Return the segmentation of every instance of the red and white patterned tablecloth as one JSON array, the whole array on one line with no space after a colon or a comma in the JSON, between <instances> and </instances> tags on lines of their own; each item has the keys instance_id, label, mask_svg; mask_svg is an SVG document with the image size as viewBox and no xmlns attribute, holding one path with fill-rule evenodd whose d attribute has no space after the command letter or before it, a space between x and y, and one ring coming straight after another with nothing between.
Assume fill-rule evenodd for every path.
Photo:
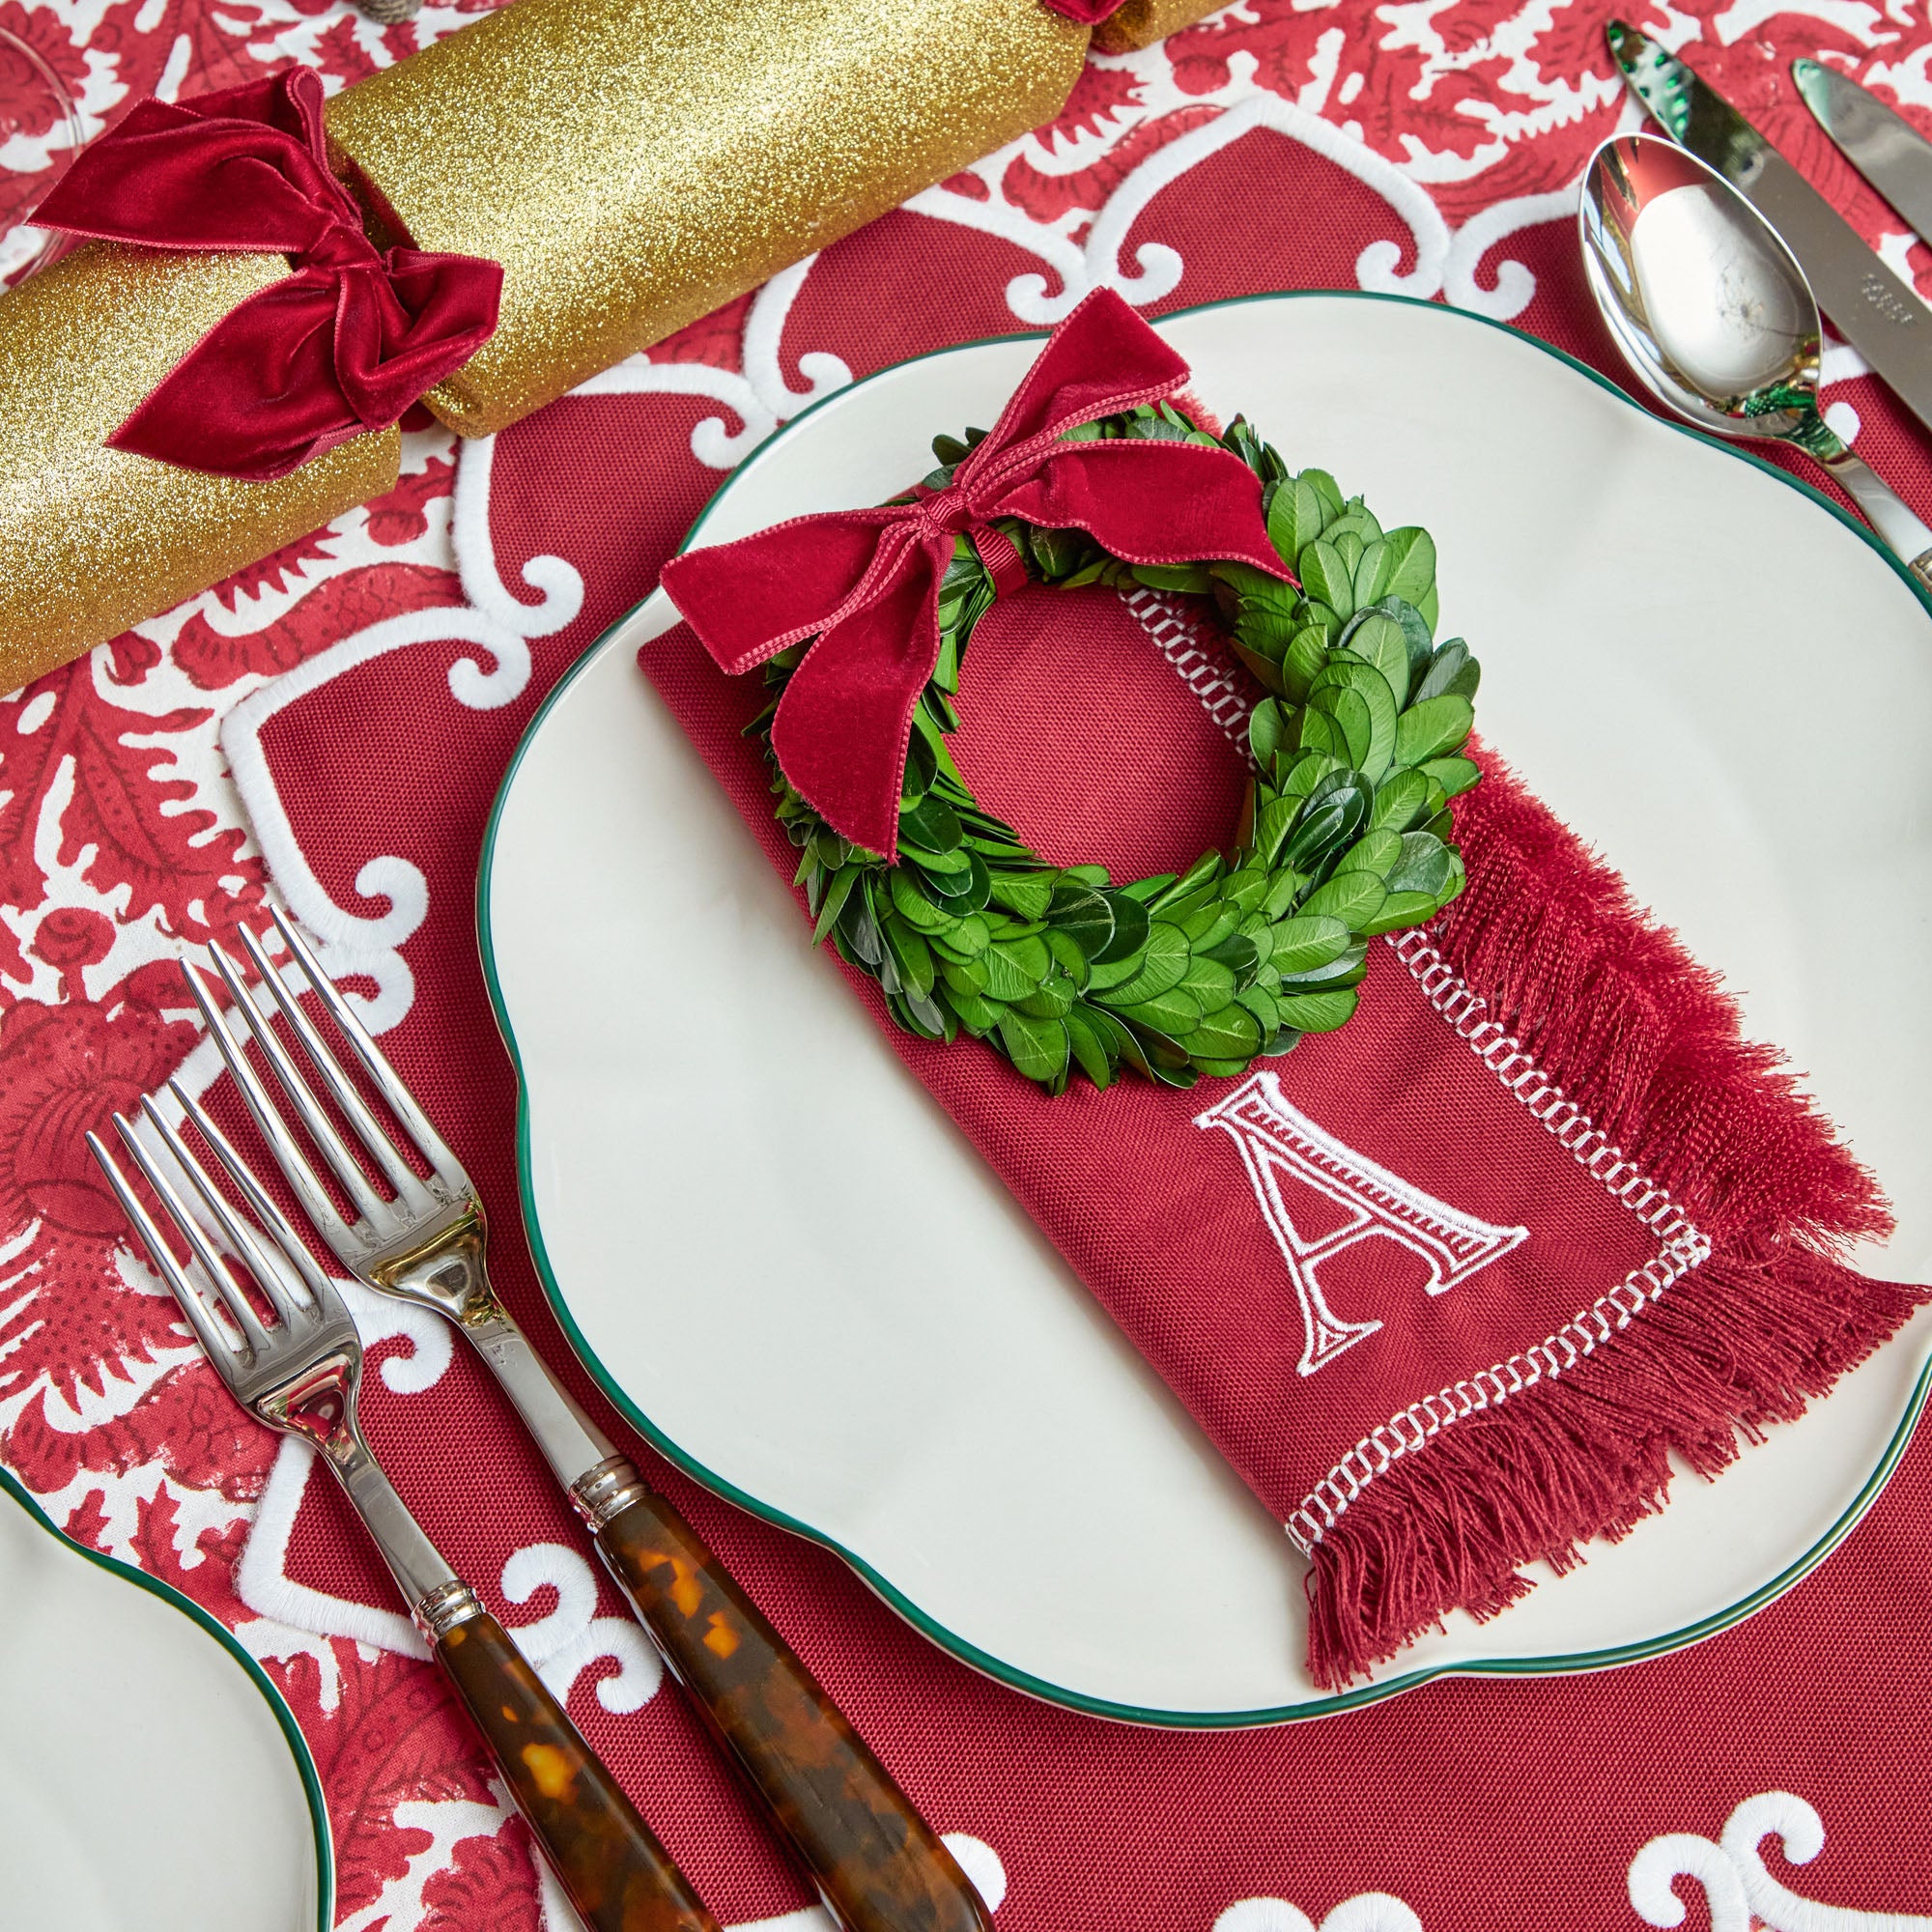
<instances>
[{"instance_id":1,"label":"red and white patterned tablecloth","mask_svg":"<svg viewBox=\"0 0 1932 1932\"><path fill-rule=\"evenodd\" d=\"M1103 282L1151 311L1262 289L1329 286L1406 292L1512 322L1607 367L1575 261L1573 186L1586 153L1626 115L1594 8L1549 0L1240 0L1161 47L1091 65L1064 117L493 441L412 435L395 493L0 704L0 1457L72 1534L163 1576L231 1627L281 1689L314 1749L334 1819L338 1923L356 1932L561 1932L568 1920L331 1489L231 1405L128 1254L119 1214L84 1161L80 1132L180 1065L192 1085L213 1074L169 962L181 946L229 937L273 889L376 1002L388 1045L497 1211L498 1286L554 1361L566 1356L514 1229L513 1088L476 963L471 894L485 813L510 753L544 693L614 614L640 597L720 475L811 397L909 353L1052 322ZM1007 1932L1633 1932L1644 1923L1804 1932L1932 1928L1932 1447L1918 1446L1848 1545L1773 1608L1689 1653L1585 1678L1444 1682L1326 1722L1247 1734L1163 1734L1067 1715L1006 1692L924 1645L833 1558L719 1504L637 1451L766 1606L942 1831L971 1835ZM561 1502L472 1367L431 1321L367 1302L379 1344L368 1423L434 1535L513 1626L727 1924L817 1922L589 1562ZM465 23L473 0L385 29L318 0L0 0L0 25L28 40L73 89L92 135L146 92L198 91L300 60L340 86ZM1791 55L1823 51L1932 122L1932 26L1903 0L1697 3L1633 16L1712 74L1910 270L1932 263L1824 146L1784 73ZM1929 448L1845 348L1833 349L1829 399L1923 512L1932 513ZM0 222L47 180L48 131L30 126L0 146Z\"/></svg>"}]
</instances>

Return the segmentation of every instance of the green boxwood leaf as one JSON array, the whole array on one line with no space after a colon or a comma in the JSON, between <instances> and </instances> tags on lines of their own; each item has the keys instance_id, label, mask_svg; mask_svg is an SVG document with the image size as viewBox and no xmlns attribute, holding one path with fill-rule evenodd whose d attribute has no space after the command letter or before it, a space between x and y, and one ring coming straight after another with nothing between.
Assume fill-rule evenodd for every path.
<instances>
[{"instance_id":1,"label":"green boxwood leaf","mask_svg":"<svg viewBox=\"0 0 1932 1932\"><path fill-rule=\"evenodd\" d=\"M1467 698L1460 696L1442 696L1422 701L1404 712L1398 722L1395 750L1395 762L1406 766L1418 765L1454 752L1465 741L1473 724L1473 710Z\"/></svg>"},{"instance_id":2,"label":"green boxwood leaf","mask_svg":"<svg viewBox=\"0 0 1932 1932\"><path fill-rule=\"evenodd\" d=\"M1340 649L1373 666L1388 686L1397 711L1406 703L1410 684L1409 653L1402 623L1388 611L1377 608L1359 611L1347 628L1340 642Z\"/></svg>"},{"instance_id":3,"label":"green boxwood leaf","mask_svg":"<svg viewBox=\"0 0 1932 1932\"><path fill-rule=\"evenodd\" d=\"M1354 988L1281 997L1276 1003L1281 1024L1304 1034L1335 1031L1353 1015L1359 997Z\"/></svg>"},{"instance_id":4,"label":"green boxwood leaf","mask_svg":"<svg viewBox=\"0 0 1932 1932\"><path fill-rule=\"evenodd\" d=\"M1440 840L1427 832L1417 831L1403 836L1399 841L1399 855L1387 870L1384 881L1387 893L1419 893L1437 898L1446 889L1451 875L1448 850Z\"/></svg>"},{"instance_id":5,"label":"green boxwood leaf","mask_svg":"<svg viewBox=\"0 0 1932 1932\"><path fill-rule=\"evenodd\" d=\"M1276 696L1287 696L1287 686L1281 665L1250 648L1237 636L1232 641L1236 655L1244 666L1267 691Z\"/></svg>"},{"instance_id":6,"label":"green boxwood leaf","mask_svg":"<svg viewBox=\"0 0 1932 1932\"><path fill-rule=\"evenodd\" d=\"M1350 929L1345 922L1336 917L1304 913L1274 926L1269 964L1283 975L1317 969L1345 954L1351 943Z\"/></svg>"},{"instance_id":7,"label":"green boxwood leaf","mask_svg":"<svg viewBox=\"0 0 1932 1932\"><path fill-rule=\"evenodd\" d=\"M1210 1011L1216 1007L1233 999L1236 990L1235 974L1230 967L1202 954L1196 954L1179 984L1180 988L1199 1000L1204 1011Z\"/></svg>"},{"instance_id":8,"label":"green boxwood leaf","mask_svg":"<svg viewBox=\"0 0 1932 1932\"><path fill-rule=\"evenodd\" d=\"M1068 1030L1060 1018L1038 1018L1012 1009L1002 1015L998 1023L999 1039L1016 1069L1029 1078L1045 1085L1057 1080L1066 1071L1070 1048Z\"/></svg>"},{"instance_id":9,"label":"green boxwood leaf","mask_svg":"<svg viewBox=\"0 0 1932 1932\"><path fill-rule=\"evenodd\" d=\"M936 967L932 952L923 937L906 923L890 919L882 929L883 937L902 985L910 997L923 1001L929 999L935 980Z\"/></svg>"},{"instance_id":10,"label":"green boxwood leaf","mask_svg":"<svg viewBox=\"0 0 1932 1932\"><path fill-rule=\"evenodd\" d=\"M1340 873L1309 895L1302 907L1304 913L1332 917L1341 921L1353 931L1358 931L1378 913L1386 894L1379 878L1370 873L1356 871ZM1292 1022L1304 1031L1314 1031L1297 1021Z\"/></svg>"},{"instance_id":11,"label":"green boxwood leaf","mask_svg":"<svg viewBox=\"0 0 1932 1932\"><path fill-rule=\"evenodd\" d=\"M1285 562L1293 565L1304 548L1318 536L1328 513L1321 496L1311 480L1300 477L1281 483L1270 502L1267 515L1268 535L1272 544Z\"/></svg>"},{"instance_id":12,"label":"green boxwood leaf","mask_svg":"<svg viewBox=\"0 0 1932 1932\"><path fill-rule=\"evenodd\" d=\"M1076 989L1072 980L1063 972L1055 972L1048 977L1035 993L1014 1003L1014 1009L1033 1018L1063 1018L1069 1012L1075 1001Z\"/></svg>"},{"instance_id":13,"label":"green boxwood leaf","mask_svg":"<svg viewBox=\"0 0 1932 1932\"><path fill-rule=\"evenodd\" d=\"M1384 879L1392 867L1398 865L1406 853L1406 842L1400 835L1387 830L1370 828L1343 856L1337 865L1335 877L1349 871L1366 871Z\"/></svg>"},{"instance_id":14,"label":"green boxwood leaf","mask_svg":"<svg viewBox=\"0 0 1932 1932\"><path fill-rule=\"evenodd\" d=\"M1178 984L1186 970L1191 955L1188 943L1179 927L1159 920L1150 922L1147 937L1138 956L1138 970L1130 978L1097 996L1110 1006L1126 1006L1155 997Z\"/></svg>"},{"instance_id":15,"label":"green boxwood leaf","mask_svg":"<svg viewBox=\"0 0 1932 1932\"><path fill-rule=\"evenodd\" d=\"M849 896L863 875L861 868L855 866L842 868L832 877L831 884L819 905L818 915L813 933L813 944L822 943L837 922Z\"/></svg>"},{"instance_id":16,"label":"green boxwood leaf","mask_svg":"<svg viewBox=\"0 0 1932 1932\"><path fill-rule=\"evenodd\" d=\"M1301 472L1296 482L1306 483L1315 490L1321 506L1322 521L1324 525L1345 514L1346 507L1341 490L1329 472L1312 468Z\"/></svg>"},{"instance_id":17,"label":"green boxwood leaf","mask_svg":"<svg viewBox=\"0 0 1932 1932\"><path fill-rule=\"evenodd\" d=\"M1358 497L1349 500L1338 516L1332 517L1321 533L1328 541L1335 542L1342 533L1350 533L1357 537L1365 548L1383 537L1383 530L1378 521Z\"/></svg>"},{"instance_id":18,"label":"green boxwood leaf","mask_svg":"<svg viewBox=\"0 0 1932 1932\"><path fill-rule=\"evenodd\" d=\"M1176 985L1151 998L1126 1005L1114 1001L1109 1002L1125 1019L1177 1041L1198 1024L1202 1015L1201 1004L1191 995Z\"/></svg>"},{"instance_id":19,"label":"green boxwood leaf","mask_svg":"<svg viewBox=\"0 0 1932 1932\"><path fill-rule=\"evenodd\" d=\"M1480 685L1480 666L1470 653L1464 640L1454 638L1436 650L1416 693L1417 699L1445 695L1458 695L1473 699Z\"/></svg>"},{"instance_id":20,"label":"green boxwood leaf","mask_svg":"<svg viewBox=\"0 0 1932 1932\"><path fill-rule=\"evenodd\" d=\"M1239 1071L1245 1060L1259 1050L1263 1037L1262 1027L1253 1012L1241 1005L1232 1001L1205 1016L1183 1043L1198 1060L1211 1059L1234 1063L1233 1070Z\"/></svg>"},{"instance_id":21,"label":"green boxwood leaf","mask_svg":"<svg viewBox=\"0 0 1932 1932\"><path fill-rule=\"evenodd\" d=\"M1362 929L1366 936L1375 936L1420 923L1434 916L1440 903L1434 895L1412 892L1393 892L1388 895L1376 918Z\"/></svg>"},{"instance_id":22,"label":"green boxwood leaf","mask_svg":"<svg viewBox=\"0 0 1932 1932\"><path fill-rule=\"evenodd\" d=\"M1366 821L1374 790L1358 771L1344 769L1320 781L1300 809L1294 829L1282 852L1283 862L1298 870L1309 870L1331 851L1355 835Z\"/></svg>"},{"instance_id":23,"label":"green boxwood leaf","mask_svg":"<svg viewBox=\"0 0 1932 1932\"><path fill-rule=\"evenodd\" d=\"M1043 945L1038 949L1040 963L1037 971L1031 970L1016 955L1019 948L996 942L980 956L987 974L987 991L989 996L1003 1001L1015 1002L1028 998L1037 990L1051 969L1051 958Z\"/></svg>"},{"instance_id":24,"label":"green boxwood leaf","mask_svg":"<svg viewBox=\"0 0 1932 1932\"><path fill-rule=\"evenodd\" d=\"M1422 814L1430 797L1430 782L1423 770L1399 768L1388 775L1378 787L1370 818L1371 828L1391 830L1399 834L1411 828Z\"/></svg>"},{"instance_id":25,"label":"green boxwood leaf","mask_svg":"<svg viewBox=\"0 0 1932 1932\"><path fill-rule=\"evenodd\" d=\"M1412 526L1388 531L1385 539L1394 559L1382 594L1398 596L1418 607L1433 590L1435 581L1436 555L1434 540L1426 530Z\"/></svg>"},{"instance_id":26,"label":"green boxwood leaf","mask_svg":"<svg viewBox=\"0 0 1932 1932\"><path fill-rule=\"evenodd\" d=\"M1148 938L1150 917L1145 906L1140 900L1121 891L1106 895L1108 908L1113 920L1113 934L1101 948L1090 956L1096 967L1139 955Z\"/></svg>"},{"instance_id":27,"label":"green boxwood leaf","mask_svg":"<svg viewBox=\"0 0 1932 1932\"><path fill-rule=\"evenodd\" d=\"M1420 772L1438 785L1445 800L1462 795L1479 782L1481 776L1480 768L1463 755L1428 760L1419 767Z\"/></svg>"},{"instance_id":28,"label":"green boxwood leaf","mask_svg":"<svg viewBox=\"0 0 1932 1932\"><path fill-rule=\"evenodd\" d=\"M1309 624L1297 629L1289 641L1282 658L1278 675L1282 693L1294 704L1304 702L1311 681L1327 661L1329 633L1325 624Z\"/></svg>"},{"instance_id":29,"label":"green boxwood leaf","mask_svg":"<svg viewBox=\"0 0 1932 1932\"><path fill-rule=\"evenodd\" d=\"M1054 875L1044 873L1023 874L993 871L989 874L991 903L1008 908L1027 920L1037 920L1045 915L1054 894Z\"/></svg>"},{"instance_id":30,"label":"green boxwood leaf","mask_svg":"<svg viewBox=\"0 0 1932 1932\"><path fill-rule=\"evenodd\" d=\"M1094 1086L1103 1092L1112 1082L1117 1072L1117 1060L1098 1031L1088 1023L1080 1009L1068 1013L1065 1022L1073 1060Z\"/></svg>"},{"instance_id":31,"label":"green boxwood leaf","mask_svg":"<svg viewBox=\"0 0 1932 1932\"><path fill-rule=\"evenodd\" d=\"M1393 547L1383 538L1369 542L1354 567L1352 584L1355 607L1358 611L1375 603L1387 593L1396 566Z\"/></svg>"},{"instance_id":32,"label":"green boxwood leaf","mask_svg":"<svg viewBox=\"0 0 1932 1932\"><path fill-rule=\"evenodd\" d=\"M1270 799L1257 810L1252 848L1262 863L1273 866L1280 848L1301 810L1302 799L1294 794Z\"/></svg>"},{"instance_id":33,"label":"green boxwood leaf","mask_svg":"<svg viewBox=\"0 0 1932 1932\"><path fill-rule=\"evenodd\" d=\"M888 875L890 895L894 911L919 930L928 933L942 931L953 923L952 917L922 893L914 882L912 875L904 866L893 867Z\"/></svg>"},{"instance_id":34,"label":"green boxwood leaf","mask_svg":"<svg viewBox=\"0 0 1932 1932\"><path fill-rule=\"evenodd\" d=\"M1116 930L1116 915L1112 898L1087 884L1063 877L1053 885L1043 913L1056 932L1064 934L1090 959L1099 956L1108 949Z\"/></svg>"},{"instance_id":35,"label":"green boxwood leaf","mask_svg":"<svg viewBox=\"0 0 1932 1932\"><path fill-rule=\"evenodd\" d=\"M1326 715L1341 742L1333 749L1353 767L1366 770L1375 739L1374 717L1362 694L1350 686L1332 683L1324 684L1319 678L1303 716ZM1392 744L1392 731L1382 746L1384 764ZM1331 664L1323 672L1324 677L1336 668ZM1393 706L1389 706L1389 718L1393 724Z\"/></svg>"},{"instance_id":36,"label":"green boxwood leaf","mask_svg":"<svg viewBox=\"0 0 1932 1932\"><path fill-rule=\"evenodd\" d=\"M1003 1004L948 984L942 989L942 996L970 1033L982 1037L996 1029L1006 1010Z\"/></svg>"},{"instance_id":37,"label":"green boxwood leaf","mask_svg":"<svg viewBox=\"0 0 1932 1932\"><path fill-rule=\"evenodd\" d=\"M1286 724L1281 706L1270 697L1256 705L1249 718L1249 745L1256 763L1265 769L1284 741Z\"/></svg>"},{"instance_id":38,"label":"green boxwood leaf","mask_svg":"<svg viewBox=\"0 0 1932 1932\"><path fill-rule=\"evenodd\" d=\"M1395 695L1387 679L1379 669L1350 651L1336 655L1317 677L1310 694L1310 705L1321 705L1343 723L1349 741L1351 762L1374 781L1385 773L1394 755L1398 711ZM1367 728L1358 744L1352 706L1346 710L1322 702L1328 693L1342 691L1351 694L1365 709Z\"/></svg>"},{"instance_id":39,"label":"green boxwood leaf","mask_svg":"<svg viewBox=\"0 0 1932 1932\"><path fill-rule=\"evenodd\" d=\"M1321 538L1302 549L1296 563L1296 571L1312 603L1318 603L1334 613L1339 623L1353 613L1354 606L1350 574L1340 554Z\"/></svg>"}]
</instances>

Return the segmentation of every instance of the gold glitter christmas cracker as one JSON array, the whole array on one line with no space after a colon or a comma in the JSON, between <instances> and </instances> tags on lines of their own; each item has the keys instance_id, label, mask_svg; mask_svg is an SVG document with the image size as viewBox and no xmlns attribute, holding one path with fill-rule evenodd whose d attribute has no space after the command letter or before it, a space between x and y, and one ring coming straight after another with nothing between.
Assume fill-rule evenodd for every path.
<instances>
[{"instance_id":1,"label":"gold glitter christmas cracker","mask_svg":"<svg viewBox=\"0 0 1932 1932\"><path fill-rule=\"evenodd\" d=\"M9 691L302 536L345 510L395 486L401 448L398 431L358 438L278 481L252 482L203 475L105 447L104 439L212 326L248 297L289 271L279 255L184 255L92 242L0 297L0 691Z\"/></svg>"},{"instance_id":2,"label":"gold glitter christmas cracker","mask_svg":"<svg viewBox=\"0 0 1932 1932\"><path fill-rule=\"evenodd\" d=\"M636 350L646 347L1058 112L1079 76L1089 32L1031 0L522 0L335 98L328 113L338 161L364 197L379 240L492 255L507 268L502 329L468 367L427 400L466 435L490 433ZM207 477L104 448L103 439L218 318L286 270L279 257L185 256L95 243L0 297L0 691L10 690L290 542L396 482L401 442L395 430L357 440L281 480L264 484ZM1093 36L1108 51L1140 45L1208 14L1218 0L1131 0Z\"/></svg>"},{"instance_id":3,"label":"gold glitter christmas cracker","mask_svg":"<svg viewBox=\"0 0 1932 1932\"><path fill-rule=\"evenodd\" d=\"M425 400L464 435L490 435L629 354L646 348L1058 113L1078 79L1091 32L1031 0L522 0L337 95L327 113L334 159L363 199L379 241L494 257L506 269L497 335ZM1221 0L1131 0L1093 35L1110 52L1138 47L1207 15Z\"/></svg>"},{"instance_id":4,"label":"gold glitter christmas cracker","mask_svg":"<svg viewBox=\"0 0 1932 1932\"><path fill-rule=\"evenodd\" d=\"M505 272L498 331L426 401L464 435L491 434L635 351L654 343L1058 112L1081 71L1089 32L1031 0L522 0L341 93L327 108L330 142L386 238L501 260Z\"/></svg>"}]
</instances>

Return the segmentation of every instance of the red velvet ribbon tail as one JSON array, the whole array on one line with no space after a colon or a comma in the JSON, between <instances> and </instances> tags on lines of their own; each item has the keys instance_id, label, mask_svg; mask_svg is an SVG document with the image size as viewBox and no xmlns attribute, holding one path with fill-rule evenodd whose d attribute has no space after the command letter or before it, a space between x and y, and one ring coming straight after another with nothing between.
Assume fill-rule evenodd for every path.
<instances>
[{"instance_id":1,"label":"red velvet ribbon tail","mask_svg":"<svg viewBox=\"0 0 1932 1932\"><path fill-rule=\"evenodd\" d=\"M772 729L772 748L789 782L834 829L855 843L895 861L898 811L912 715L938 660L937 589L952 540L940 539L908 548L879 595L824 632L789 680Z\"/></svg>"}]
</instances>

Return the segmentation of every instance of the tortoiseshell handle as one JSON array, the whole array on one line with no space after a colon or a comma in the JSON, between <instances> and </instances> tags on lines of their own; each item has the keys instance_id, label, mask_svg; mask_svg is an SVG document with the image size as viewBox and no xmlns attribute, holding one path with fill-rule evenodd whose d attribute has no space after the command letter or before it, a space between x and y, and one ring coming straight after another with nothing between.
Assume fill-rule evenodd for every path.
<instances>
[{"instance_id":1,"label":"tortoiseshell handle","mask_svg":"<svg viewBox=\"0 0 1932 1932\"><path fill-rule=\"evenodd\" d=\"M582 1919L594 1932L720 1932L717 1923L647 1826L498 1623L485 1612L455 1625L438 1639L437 1656L495 1755L516 1800Z\"/></svg>"},{"instance_id":2,"label":"tortoiseshell handle","mask_svg":"<svg viewBox=\"0 0 1932 1932\"><path fill-rule=\"evenodd\" d=\"M648 1492L607 1521L596 1534L599 1549L706 1722L801 1859L837 1924L846 1932L992 1932L979 1897L953 1859L795 1655L672 1507Z\"/></svg>"}]
</instances>

